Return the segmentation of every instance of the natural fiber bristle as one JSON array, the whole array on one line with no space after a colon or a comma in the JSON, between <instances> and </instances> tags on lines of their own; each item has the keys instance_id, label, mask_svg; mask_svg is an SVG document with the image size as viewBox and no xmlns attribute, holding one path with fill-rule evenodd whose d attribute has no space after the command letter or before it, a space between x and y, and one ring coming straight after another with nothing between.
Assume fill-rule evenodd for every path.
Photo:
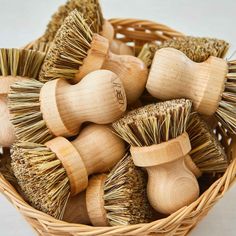
<instances>
[{"instance_id":1,"label":"natural fiber bristle","mask_svg":"<svg viewBox=\"0 0 236 236\"><path fill-rule=\"evenodd\" d=\"M130 112L125 116L121 119L114 123L113 122L113 126L116 131L120 136L122 138L132 146L149 146L154 144L158 144L175 138L185 132L186 127L189 116L191 110L192 102L186 99L177 99L175 100L167 101L149 105L137 109Z\"/></svg>"},{"instance_id":2,"label":"natural fiber bristle","mask_svg":"<svg viewBox=\"0 0 236 236\"><path fill-rule=\"evenodd\" d=\"M55 154L48 148L46 146L34 143L20 142L14 144L12 148L12 158L11 165L14 173L18 181L18 183L26 199L31 205L37 209L46 213L52 216L60 219L62 218L65 206L70 195L70 188L69 179L64 168L63 168L62 164Z\"/></svg>"},{"instance_id":3,"label":"natural fiber bristle","mask_svg":"<svg viewBox=\"0 0 236 236\"><path fill-rule=\"evenodd\" d=\"M90 48L90 45L92 41L93 34L90 28L80 13L76 9L70 13L61 27L58 31L50 48L47 54L39 76L39 80L45 82L54 79L59 78L74 79L75 75L78 71L80 66L83 64L83 60L87 57L87 53Z\"/></svg>"},{"instance_id":4,"label":"natural fiber bristle","mask_svg":"<svg viewBox=\"0 0 236 236\"><path fill-rule=\"evenodd\" d=\"M47 127L40 110L40 91L43 85L43 83L33 79L31 80L16 82L11 85L11 89L8 95L9 101L9 109L11 116L11 121L15 129L17 139L23 141L40 143L44 143L52 138L53 136Z\"/></svg>"},{"instance_id":5,"label":"natural fiber bristle","mask_svg":"<svg viewBox=\"0 0 236 236\"><path fill-rule=\"evenodd\" d=\"M52 43L48 42L49 43L38 41L37 41L32 45L32 49L36 51L43 52L47 54L48 51Z\"/></svg>"},{"instance_id":6,"label":"natural fiber bristle","mask_svg":"<svg viewBox=\"0 0 236 236\"><path fill-rule=\"evenodd\" d=\"M223 93L221 97L221 102L220 100L219 106L215 114L218 119L226 129L228 129L231 133L236 134L236 60L228 62L228 69L227 80L225 84L225 88Z\"/></svg>"},{"instance_id":7,"label":"natural fiber bristle","mask_svg":"<svg viewBox=\"0 0 236 236\"><path fill-rule=\"evenodd\" d=\"M188 36L186 37L182 37L165 41L160 45L154 44L155 43L147 44L145 45L142 50L139 56L139 58L143 60L149 67L151 64L156 51L162 48L166 48L169 47L177 49L181 51L187 55L190 59L196 62L202 62L206 60L211 56L222 58L226 55L227 51L228 51L229 45L226 41L213 38L198 37L194 37Z\"/></svg>"},{"instance_id":8,"label":"natural fiber bristle","mask_svg":"<svg viewBox=\"0 0 236 236\"><path fill-rule=\"evenodd\" d=\"M215 135L208 126L204 120L202 120L200 116L196 113L192 113L190 116L188 125L186 130L189 136L191 144L192 149L190 155L192 159L199 169L203 172L225 172L228 166L228 162L227 157L221 145L217 139Z\"/></svg>"},{"instance_id":9,"label":"natural fiber bristle","mask_svg":"<svg viewBox=\"0 0 236 236\"><path fill-rule=\"evenodd\" d=\"M60 6L57 12L53 14L53 15L41 40L47 42L52 42L57 32L63 23L65 19L69 14L69 13L75 9L83 15L83 16L93 32L98 33L102 30L102 26L104 21L103 16L100 5L98 0L68 0L64 5Z\"/></svg>"},{"instance_id":10,"label":"natural fiber bristle","mask_svg":"<svg viewBox=\"0 0 236 236\"><path fill-rule=\"evenodd\" d=\"M144 223L150 222L153 216L153 210L148 202L146 190L147 178L146 174L139 168L135 166L130 155L127 154L113 169L108 176L105 182L104 189L104 195L105 207L107 214L106 216L111 226L122 225L126 225Z\"/></svg>"},{"instance_id":11,"label":"natural fiber bristle","mask_svg":"<svg viewBox=\"0 0 236 236\"><path fill-rule=\"evenodd\" d=\"M45 57L45 53L40 52L33 50L17 49L13 48L9 49L2 48L1 50L0 48L0 76L19 76L31 78L37 78L43 62Z\"/></svg>"}]
</instances>

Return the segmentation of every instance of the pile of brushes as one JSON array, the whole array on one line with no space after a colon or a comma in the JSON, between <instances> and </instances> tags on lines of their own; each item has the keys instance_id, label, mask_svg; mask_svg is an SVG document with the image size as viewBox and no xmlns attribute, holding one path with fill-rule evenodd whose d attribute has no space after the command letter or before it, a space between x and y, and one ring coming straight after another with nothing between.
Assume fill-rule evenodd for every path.
<instances>
[{"instance_id":1,"label":"pile of brushes","mask_svg":"<svg viewBox=\"0 0 236 236\"><path fill-rule=\"evenodd\" d=\"M170 214L194 202L202 192L202 179L209 180L224 173L230 162L214 131L218 124L229 133L236 134L236 61L227 61L223 59L229 47L228 43L218 39L194 37L182 37L164 41L161 45L153 42L144 45L139 55L135 55L132 47L114 38L114 28L104 17L98 0L68 0L52 17L43 36L28 49L0 48L0 145L3 149L0 155L0 171L17 189L27 202L35 208L56 218L68 222L100 226L128 225L150 222ZM148 93L149 100L144 100Z\"/></svg>"}]
</instances>

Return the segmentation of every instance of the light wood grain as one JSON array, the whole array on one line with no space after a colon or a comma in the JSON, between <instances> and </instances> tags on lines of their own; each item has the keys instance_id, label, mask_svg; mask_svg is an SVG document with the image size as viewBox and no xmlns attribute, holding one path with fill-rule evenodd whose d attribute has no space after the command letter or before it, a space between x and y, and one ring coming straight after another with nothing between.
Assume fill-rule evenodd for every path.
<instances>
[{"instance_id":1,"label":"light wood grain","mask_svg":"<svg viewBox=\"0 0 236 236\"><path fill-rule=\"evenodd\" d=\"M115 34L115 33L114 29L112 25L109 21L105 20L104 21L102 28L102 32L101 30L100 35L107 39L108 39L109 42L112 42L114 38Z\"/></svg>"},{"instance_id":2,"label":"light wood grain","mask_svg":"<svg viewBox=\"0 0 236 236\"><path fill-rule=\"evenodd\" d=\"M146 87L151 95L159 99L164 100L180 98L184 97L192 100L195 110L204 115L208 116L213 115L218 108L222 93L224 90L225 83L228 70L227 62L221 58L211 57L206 61L201 63L196 63L192 61L183 53L173 48L165 48L157 51L154 58L148 79Z\"/></svg>"},{"instance_id":3,"label":"light wood grain","mask_svg":"<svg viewBox=\"0 0 236 236\"><path fill-rule=\"evenodd\" d=\"M110 41L110 49L112 53L119 55L129 55L134 56L134 51L126 44L119 40L115 39L114 40L113 39L111 43Z\"/></svg>"},{"instance_id":4,"label":"light wood grain","mask_svg":"<svg viewBox=\"0 0 236 236\"><path fill-rule=\"evenodd\" d=\"M75 85L70 85L66 80L60 79L51 81L45 84L41 90L40 96L41 110L43 114L43 118L51 132L56 136L74 136L80 131L81 124L88 121L99 124L107 124L116 120L125 112L127 105L125 92L121 81L113 72L105 70L98 70L100 71L95 71L89 74L79 83Z\"/></svg>"},{"instance_id":5,"label":"light wood grain","mask_svg":"<svg viewBox=\"0 0 236 236\"><path fill-rule=\"evenodd\" d=\"M0 94L8 94L10 90L10 85L18 81L23 81L28 79L30 78L18 76L0 76Z\"/></svg>"},{"instance_id":6,"label":"light wood grain","mask_svg":"<svg viewBox=\"0 0 236 236\"><path fill-rule=\"evenodd\" d=\"M93 40L91 44L91 47L88 53L88 55L85 59L83 64L80 68L76 76L76 81L78 82L87 74L92 71L100 69L104 69L112 71L120 78L123 84L126 93L127 99L128 104L132 104L140 97L144 90L146 84L148 73L147 69L144 63L139 59L135 57L127 55L115 55L109 51L109 41L105 38L99 35L94 34Z\"/></svg>"},{"instance_id":7,"label":"light wood grain","mask_svg":"<svg viewBox=\"0 0 236 236\"><path fill-rule=\"evenodd\" d=\"M112 169L113 166L124 156L126 151L124 142L118 137L113 133L109 126L92 124L86 127L82 130L80 134L75 140L71 142L66 139L62 137L57 137L46 143L46 144L57 156L60 159L70 181L71 191L72 196L77 194L82 191L86 189L88 185L88 176L92 174L102 173Z\"/></svg>"},{"instance_id":8,"label":"light wood grain","mask_svg":"<svg viewBox=\"0 0 236 236\"><path fill-rule=\"evenodd\" d=\"M135 165L146 168L148 173L148 180L147 193L150 204L159 212L166 214L170 214L181 208L190 204L198 198L199 194L199 187L196 178L190 170L185 166L184 157L191 149L190 141L186 132L175 139L159 144L153 145L149 147L132 147L130 149Z\"/></svg>"}]
</instances>

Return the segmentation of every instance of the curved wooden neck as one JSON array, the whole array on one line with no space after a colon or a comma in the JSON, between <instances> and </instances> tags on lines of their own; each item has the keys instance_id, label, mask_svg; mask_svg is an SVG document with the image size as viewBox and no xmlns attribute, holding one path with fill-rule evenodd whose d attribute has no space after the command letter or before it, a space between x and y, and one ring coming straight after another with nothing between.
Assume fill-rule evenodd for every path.
<instances>
[{"instance_id":1,"label":"curved wooden neck","mask_svg":"<svg viewBox=\"0 0 236 236\"><path fill-rule=\"evenodd\" d=\"M191 146L187 132L183 134L176 138L166 142L148 147L131 147L130 151L135 165L141 167L145 167L148 172L148 181L147 192L150 204L158 211L165 214L170 214L184 206L189 204L198 198L199 194L199 187L196 178L186 166L184 162L184 156L191 150Z\"/></svg>"},{"instance_id":2,"label":"curved wooden neck","mask_svg":"<svg viewBox=\"0 0 236 236\"><path fill-rule=\"evenodd\" d=\"M88 214L91 221L92 225L97 226L109 226L109 224L108 220L106 216L106 211L104 207L105 203L103 198L104 194L104 183L107 177L104 173L101 175L92 177L89 182L89 185L86 191L86 202Z\"/></svg>"},{"instance_id":3,"label":"curved wooden neck","mask_svg":"<svg viewBox=\"0 0 236 236\"><path fill-rule=\"evenodd\" d=\"M226 61L222 59L214 57L210 57L207 61L200 63L196 63L192 61L183 53L173 48L164 48L157 51L153 60L146 87L150 94L155 97L162 100L166 100L185 97L192 100L195 110L202 114L209 116L213 115L218 108L222 93L224 90L228 68Z\"/></svg>"},{"instance_id":4,"label":"curved wooden neck","mask_svg":"<svg viewBox=\"0 0 236 236\"><path fill-rule=\"evenodd\" d=\"M8 106L8 99L7 94L0 94L0 146L5 147L9 147L13 144L16 139L14 128L10 120L10 116Z\"/></svg>"},{"instance_id":5,"label":"curved wooden neck","mask_svg":"<svg viewBox=\"0 0 236 236\"><path fill-rule=\"evenodd\" d=\"M188 155L186 155L184 159L185 163L188 168L196 177L197 178L199 178L202 174L201 170L199 169L193 161L191 157Z\"/></svg>"},{"instance_id":6,"label":"curved wooden neck","mask_svg":"<svg viewBox=\"0 0 236 236\"><path fill-rule=\"evenodd\" d=\"M113 39L111 43L110 41L110 51L115 54L120 55L127 55L134 56L134 53L132 49L126 44L119 40L115 39L114 40Z\"/></svg>"},{"instance_id":7,"label":"curved wooden neck","mask_svg":"<svg viewBox=\"0 0 236 236\"><path fill-rule=\"evenodd\" d=\"M109 44L108 40L99 35L95 34L92 41L90 50L88 51L88 55L85 59L83 64L80 68L76 76L76 81L78 82L86 75L90 72L95 70L102 69L110 70L111 71L118 75L122 82L126 93L127 99L128 104L132 104L140 97L144 90L147 80L148 72L147 68L143 62L139 59L135 57L126 55L118 55L112 54L109 50Z\"/></svg>"},{"instance_id":8,"label":"curved wooden neck","mask_svg":"<svg viewBox=\"0 0 236 236\"><path fill-rule=\"evenodd\" d=\"M108 171L124 156L126 151L125 144L118 136L113 133L110 127L105 125L101 125L91 124L86 127L82 130L80 134L72 143L74 147L78 150L86 168L88 175L98 173L104 173Z\"/></svg>"},{"instance_id":9,"label":"curved wooden neck","mask_svg":"<svg viewBox=\"0 0 236 236\"><path fill-rule=\"evenodd\" d=\"M0 76L0 94L7 94L9 93L11 84L12 84L18 81L22 81L30 79L28 77L14 76Z\"/></svg>"},{"instance_id":10,"label":"curved wooden neck","mask_svg":"<svg viewBox=\"0 0 236 236\"><path fill-rule=\"evenodd\" d=\"M63 217L63 221L70 222L68 223L84 224L88 225L92 223L91 222L87 211L86 202L86 193L85 191L73 197L69 198L68 202L66 206L65 212Z\"/></svg>"},{"instance_id":11,"label":"curved wooden neck","mask_svg":"<svg viewBox=\"0 0 236 236\"><path fill-rule=\"evenodd\" d=\"M40 94L40 103L44 121L51 132L56 136L63 136L67 137L74 136L79 132L82 123L88 121L99 124L108 124L118 119L125 112L127 105L125 92L121 81L113 72L105 70L98 70L100 71L95 71L89 74L79 83L75 85L71 85L65 80L61 79L48 82L42 87Z\"/></svg>"}]
</instances>

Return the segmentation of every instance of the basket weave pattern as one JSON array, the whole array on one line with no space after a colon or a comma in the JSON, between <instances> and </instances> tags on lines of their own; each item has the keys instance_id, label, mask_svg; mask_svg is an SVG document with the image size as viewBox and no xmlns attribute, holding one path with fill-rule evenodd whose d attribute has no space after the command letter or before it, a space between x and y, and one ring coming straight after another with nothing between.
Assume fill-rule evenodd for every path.
<instances>
[{"instance_id":1,"label":"basket weave pattern","mask_svg":"<svg viewBox=\"0 0 236 236\"><path fill-rule=\"evenodd\" d=\"M95 227L84 225L71 224L57 220L33 208L23 200L23 199L10 183L6 181L0 173L0 190L19 211L32 226L39 235L44 236L86 236L131 235L139 236L147 235L160 236L158 235L174 236L187 235L190 230L204 217L213 206L224 194L228 190L235 180L236 174L236 158L234 158L224 175L211 185L211 187L202 194L197 200L187 207L183 208L166 218L146 224L133 225L129 226L103 227ZM167 39L182 36L182 34L164 25L148 21L132 19L112 19L111 22L115 29L117 39L118 38L122 37L122 41L132 43L135 49L139 50L142 45L149 41L158 41L160 42ZM224 146L229 157L236 157L236 137L231 137L225 132L220 129L217 129L221 142Z\"/></svg>"}]
</instances>

